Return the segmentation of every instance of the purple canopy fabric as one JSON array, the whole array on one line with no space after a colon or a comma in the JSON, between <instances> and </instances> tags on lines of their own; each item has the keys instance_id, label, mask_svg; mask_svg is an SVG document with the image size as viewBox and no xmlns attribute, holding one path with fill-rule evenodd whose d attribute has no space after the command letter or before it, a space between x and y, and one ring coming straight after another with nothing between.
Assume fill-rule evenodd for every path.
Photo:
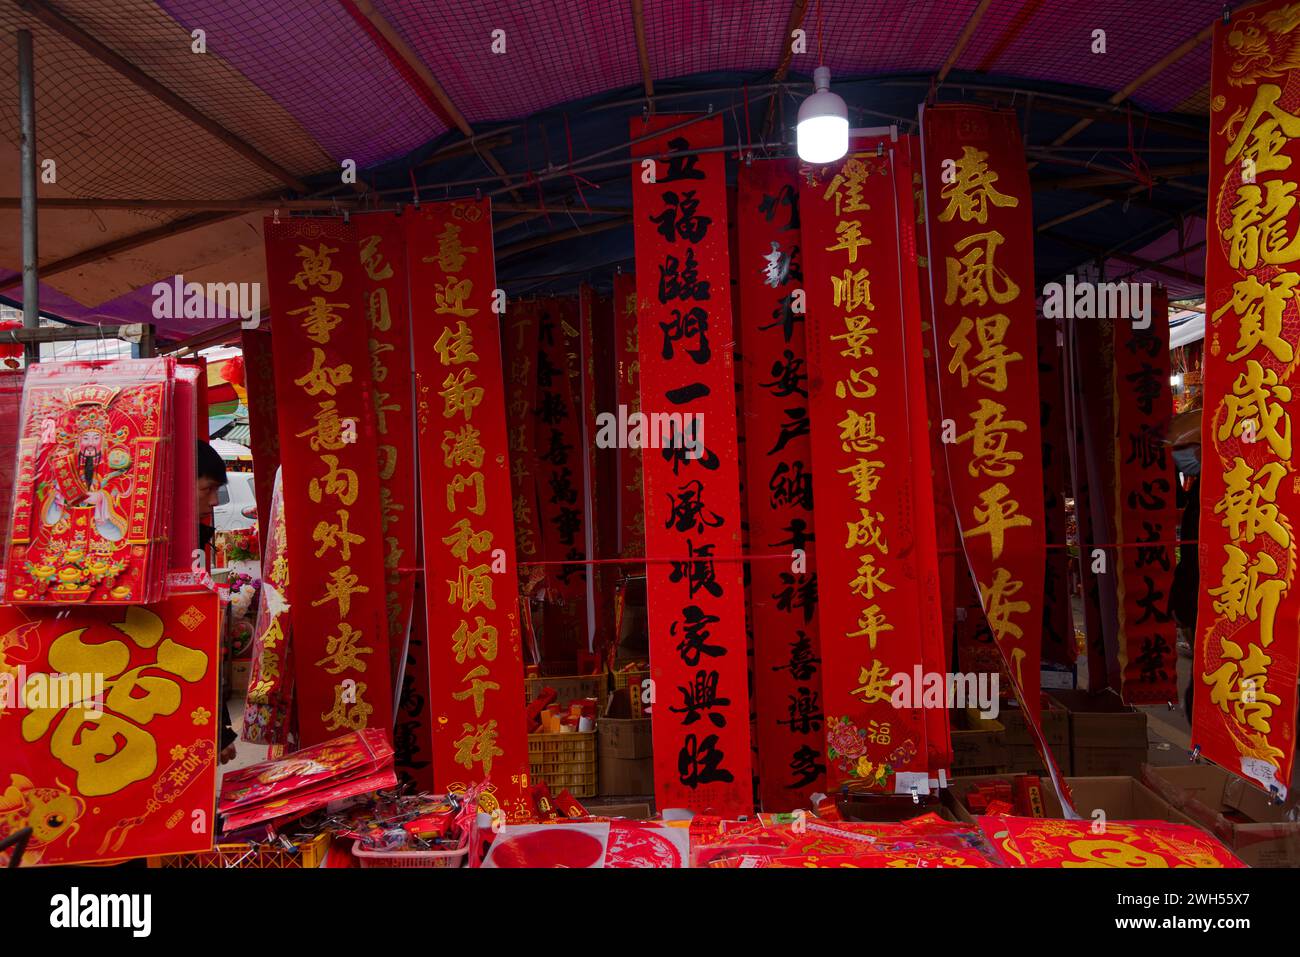
<instances>
[{"instance_id":1,"label":"purple canopy fabric","mask_svg":"<svg viewBox=\"0 0 1300 957\"><path fill-rule=\"evenodd\" d=\"M1209 79L1209 41L1203 39L1152 77L1147 72L1222 15L1222 0L993 0L954 62L948 63L980 0L809 0L789 75L805 78L820 61L830 66L835 82L903 73L923 86L946 64L969 83L981 77L1094 88L1096 102L1123 91L1143 109L1162 113L1202 102ZM93 34L97 20L121 26L144 8L170 16L179 37L201 28L206 35L207 57L217 58L276 103L333 161L355 160L362 176L407 158L455 127L453 115L411 86L412 70L352 0L152 0L81 0L66 4L67 15ZM471 127L479 129L622 89L635 99L644 84L631 5L625 0L372 0L369 4L402 46L412 51ZM791 0L643 0L646 57L656 84L714 73L758 85L769 81L788 49ZM110 301L87 306L43 285L42 308L79 321L150 321L149 285ZM570 144L532 141L527 126L521 132L527 167L563 162ZM183 49L144 65L166 86L166 72L187 69ZM197 331L194 321L162 320L159 333L173 338ZM223 156L195 155L193 163L222 163ZM877 104L858 101L849 104L870 112ZM1140 146L1146 131L1137 127L1131 137ZM293 170L299 177L332 171Z\"/></svg>"}]
</instances>

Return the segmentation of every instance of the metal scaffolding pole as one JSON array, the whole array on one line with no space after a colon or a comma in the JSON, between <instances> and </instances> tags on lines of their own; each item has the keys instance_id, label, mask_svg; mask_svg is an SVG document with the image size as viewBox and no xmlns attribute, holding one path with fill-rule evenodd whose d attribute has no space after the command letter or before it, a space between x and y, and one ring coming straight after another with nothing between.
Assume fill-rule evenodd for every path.
<instances>
[{"instance_id":1,"label":"metal scaffolding pole","mask_svg":"<svg viewBox=\"0 0 1300 957\"><path fill-rule=\"evenodd\" d=\"M39 301L37 259L38 253L37 234L35 114L33 37L29 30L18 30L17 35L19 95L22 211L21 216L23 300L23 329L36 329L39 325ZM25 344L27 364L39 361L39 345L33 341Z\"/></svg>"}]
</instances>

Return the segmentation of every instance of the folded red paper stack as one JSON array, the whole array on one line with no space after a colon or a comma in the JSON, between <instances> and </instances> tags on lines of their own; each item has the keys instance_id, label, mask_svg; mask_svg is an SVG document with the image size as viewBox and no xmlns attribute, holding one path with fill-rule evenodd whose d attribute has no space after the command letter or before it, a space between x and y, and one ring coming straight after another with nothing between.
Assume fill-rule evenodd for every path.
<instances>
[{"instance_id":1,"label":"folded red paper stack","mask_svg":"<svg viewBox=\"0 0 1300 957\"><path fill-rule=\"evenodd\" d=\"M277 825L323 807L331 802L395 786L394 753L383 732L375 729L366 729L308 747L278 760L266 762L226 774L223 780L218 809L224 820L224 831L228 833L262 822L274 821Z\"/></svg>"}]
</instances>

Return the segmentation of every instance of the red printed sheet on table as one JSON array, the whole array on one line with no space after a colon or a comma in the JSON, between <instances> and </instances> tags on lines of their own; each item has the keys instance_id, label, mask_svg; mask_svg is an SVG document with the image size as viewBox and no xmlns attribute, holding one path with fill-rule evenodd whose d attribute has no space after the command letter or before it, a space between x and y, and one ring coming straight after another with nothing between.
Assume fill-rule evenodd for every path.
<instances>
[{"instance_id":1,"label":"red printed sheet on table","mask_svg":"<svg viewBox=\"0 0 1300 957\"><path fill-rule=\"evenodd\" d=\"M215 592L174 576L167 599L152 605L105 609L75 608L59 612L0 605L0 676L9 677L19 700L0 708L0 753L6 757L0 779L0 840L29 825L32 829L23 864L70 864L209 850L212 844L218 737L222 714L218 700L220 663L218 599Z\"/></svg>"}]
</instances>

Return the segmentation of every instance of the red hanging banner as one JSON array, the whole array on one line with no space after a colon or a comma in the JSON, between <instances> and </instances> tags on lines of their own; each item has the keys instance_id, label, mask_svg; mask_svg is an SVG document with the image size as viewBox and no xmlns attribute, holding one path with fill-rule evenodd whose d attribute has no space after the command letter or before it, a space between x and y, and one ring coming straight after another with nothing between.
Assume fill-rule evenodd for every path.
<instances>
[{"instance_id":1,"label":"red hanging banner","mask_svg":"<svg viewBox=\"0 0 1300 957\"><path fill-rule=\"evenodd\" d=\"M1297 409L1293 379L1300 328L1296 263L1300 258L1300 226L1292 213L1300 170L1300 106L1296 99L1300 71L1256 51L1289 48L1300 39L1300 27L1287 4L1269 1L1234 13L1229 24L1215 23L1211 80L1210 195L1208 221L1200 527L1200 594L1195 645L1192 742L1205 756L1286 799L1296 750L1297 670L1300 653L1300 593L1295 589L1296 549L1293 530L1300 519L1300 490L1296 486L1291 412Z\"/></svg>"},{"instance_id":2,"label":"red hanging banner","mask_svg":"<svg viewBox=\"0 0 1300 957\"><path fill-rule=\"evenodd\" d=\"M257 628L253 641L241 736L244 741L286 746L290 737L293 703L292 636L291 617L288 599L290 579L287 548L282 472L278 471L274 476L267 524L262 534L262 581L258 598Z\"/></svg>"},{"instance_id":3,"label":"red hanging banner","mask_svg":"<svg viewBox=\"0 0 1300 957\"><path fill-rule=\"evenodd\" d=\"M636 278L633 274L619 273L614 277L614 293L616 368L616 396L618 417L626 419L640 412L640 365L638 355L638 334ZM621 442L618 448L619 528L619 554L624 558L644 556L645 528L643 494L642 449Z\"/></svg>"},{"instance_id":4,"label":"red hanging banner","mask_svg":"<svg viewBox=\"0 0 1300 957\"><path fill-rule=\"evenodd\" d=\"M562 673L575 673L579 654L587 649L586 592L586 523L583 431L578 343L578 305L575 297L550 297L538 301L537 412L536 445L540 468L537 481L542 554L545 570L541 652L544 663Z\"/></svg>"},{"instance_id":5,"label":"red hanging banner","mask_svg":"<svg viewBox=\"0 0 1300 957\"><path fill-rule=\"evenodd\" d=\"M953 670L953 651L960 576L963 585L968 576L961 554L960 540L941 437L941 420L937 363L934 352L933 311L928 291L930 287L930 264L925 226L925 207L920 158L920 142L918 136L905 136L912 173L912 200L915 213L915 236L920 297L922 354L924 370L927 431L930 441L930 454L940 581L940 609L942 617L942 630L939 637L946 671Z\"/></svg>"},{"instance_id":6,"label":"red hanging banner","mask_svg":"<svg viewBox=\"0 0 1300 957\"><path fill-rule=\"evenodd\" d=\"M1116 532L1121 681L1121 695L1128 704L1157 704L1177 701L1177 666L1175 624L1169 610L1174 564L1173 542L1179 527L1174 495L1176 472L1163 439L1172 415L1167 297L1162 289L1152 292L1147 328L1118 318L1114 323L1115 389Z\"/></svg>"},{"instance_id":7,"label":"red hanging banner","mask_svg":"<svg viewBox=\"0 0 1300 957\"><path fill-rule=\"evenodd\" d=\"M525 568L523 575L525 579L539 567L530 565L541 558L541 540L537 486L538 461L536 448L538 335L539 311L536 302L519 302L509 307L505 321L503 345L508 394L507 429L515 531L518 557Z\"/></svg>"},{"instance_id":8,"label":"red hanging banner","mask_svg":"<svg viewBox=\"0 0 1300 957\"><path fill-rule=\"evenodd\" d=\"M385 600L391 669L397 675L411 628L416 573L414 569L417 546L417 510L413 395L411 365L411 333L404 226L394 213L376 213L356 217L360 254L365 276L363 283L369 329L369 350L378 450L380 507L386 580Z\"/></svg>"},{"instance_id":9,"label":"red hanging banner","mask_svg":"<svg viewBox=\"0 0 1300 957\"><path fill-rule=\"evenodd\" d=\"M745 437L750 550L759 554L784 553L792 556L789 562L761 558L750 564L750 580L759 788L763 811L782 812L808 806L809 794L825 790L825 716L822 703L820 643L817 622L817 577L809 543L814 540L811 443L806 433L782 439L783 423L808 419L808 376L802 303L796 302L803 289L798 180L795 164L787 160L755 161L740 168L737 225L739 234L738 277L744 360L744 409L749 419Z\"/></svg>"},{"instance_id":10,"label":"red hanging banner","mask_svg":"<svg viewBox=\"0 0 1300 957\"><path fill-rule=\"evenodd\" d=\"M912 223L910 167L892 144L860 142L844 161L809 174L801 183L801 214L808 310L809 402L818 542L819 612L830 787L849 781L871 790L927 792L931 759L922 697L923 635L941 629L920 339L920 320ZM786 430L809 426L790 417Z\"/></svg>"},{"instance_id":11,"label":"red hanging banner","mask_svg":"<svg viewBox=\"0 0 1300 957\"><path fill-rule=\"evenodd\" d=\"M407 645L403 684L399 698L393 736L394 766L401 781L413 784L417 789L430 792L435 790L429 679L429 636L425 618L426 608L422 587L415 588L410 637Z\"/></svg>"},{"instance_id":12,"label":"red hanging banner","mask_svg":"<svg viewBox=\"0 0 1300 957\"><path fill-rule=\"evenodd\" d=\"M1109 573L1113 554L1106 547L1115 541L1111 503L1115 500L1113 403L1091 401L1095 395L1110 395L1114 387L1113 338L1110 329L1111 319L1069 324L1067 331L1071 345L1068 389L1074 406L1073 480L1080 555L1079 572L1082 585L1083 622L1086 634L1086 653L1089 691L1096 692L1111 688L1118 690L1118 662L1110 660L1111 636L1116 625L1114 577Z\"/></svg>"},{"instance_id":13,"label":"red hanging banner","mask_svg":"<svg viewBox=\"0 0 1300 957\"><path fill-rule=\"evenodd\" d=\"M580 390L583 413L583 446L587 449L585 479L585 508L586 556L593 560L600 560L610 552L605 540L608 512L612 501L604 481L609 476L599 469L597 437L597 387L595 358L596 328L608 328L613 320L611 299L597 295L592 287L584 283L579 290L579 336L581 375ZM604 645L612 629L612 606L606 596L606 581L609 571L599 564L594 564L587 571L588 634L601 642L600 648L592 641L590 650L603 660Z\"/></svg>"},{"instance_id":14,"label":"red hanging banner","mask_svg":"<svg viewBox=\"0 0 1300 957\"><path fill-rule=\"evenodd\" d=\"M901 282L907 373L908 424L913 447L924 442L926 451L911 455L915 488L943 491L943 497L915 502L916 529L922 546L914 558L922 586L921 654L924 673L939 675L949 671L955 610L957 561L951 546L955 541L957 529L942 455L936 456L934 420L938 415L936 374L933 353L933 310L926 294L929 277L928 245L925 237L923 184L920 169L920 139L910 134L901 139L895 155L902 277ZM951 729L947 707L926 707L925 712L928 764L932 784L938 784L938 772L952 764Z\"/></svg>"},{"instance_id":15,"label":"red hanging banner","mask_svg":"<svg viewBox=\"0 0 1300 957\"><path fill-rule=\"evenodd\" d=\"M241 346L244 362L250 435L250 450L255 464L254 483L258 515L258 526L264 541L270 520L270 506L275 475L280 466L280 455L275 396L275 384L273 360L273 339L268 328L244 329L241 334Z\"/></svg>"},{"instance_id":16,"label":"red hanging banner","mask_svg":"<svg viewBox=\"0 0 1300 957\"><path fill-rule=\"evenodd\" d=\"M1031 719L1039 702L1043 576L1045 550L1038 395L1032 210L1028 175L1014 113L964 106L933 106L922 110L923 159L936 345L947 465L967 561L979 588L981 604L1020 700Z\"/></svg>"},{"instance_id":17,"label":"red hanging banner","mask_svg":"<svg viewBox=\"0 0 1300 957\"><path fill-rule=\"evenodd\" d=\"M442 791L490 779L493 799L511 822L531 816L528 794L528 748L524 712L523 665L502 357L497 314L490 201L463 200L422 205L407 222L417 400L423 546L425 572L435 784Z\"/></svg>"},{"instance_id":18,"label":"red hanging banner","mask_svg":"<svg viewBox=\"0 0 1300 957\"><path fill-rule=\"evenodd\" d=\"M56 612L0 605L0 677L0 739L0 841L29 825L33 830L23 858L24 865L89 863L164 854L203 852L212 847L219 718L218 686L220 667L217 595L187 576L184 583L172 578L166 600L152 605L101 609L75 607ZM7 862L8 852L0 852L0 867Z\"/></svg>"},{"instance_id":19,"label":"red hanging banner","mask_svg":"<svg viewBox=\"0 0 1300 957\"><path fill-rule=\"evenodd\" d=\"M354 225L328 218L264 219L268 282L274 313L274 355L288 557L293 571L290 599L294 643L295 687L301 745L309 745L368 727L391 730L393 698L385 601L384 551L379 500L378 450L367 343L370 334L363 306L364 275Z\"/></svg>"},{"instance_id":20,"label":"red hanging banner","mask_svg":"<svg viewBox=\"0 0 1300 957\"><path fill-rule=\"evenodd\" d=\"M743 572L740 533L740 489L734 385L734 343L730 294L725 167L721 152L651 159L660 155L721 146L722 117L707 117L675 131L650 135L689 119L678 114L631 120L633 137L649 137L636 145L633 179L641 401L645 496L648 609L651 669L655 698L651 711L657 807L681 807L731 816L753 811Z\"/></svg>"},{"instance_id":21,"label":"red hanging banner","mask_svg":"<svg viewBox=\"0 0 1300 957\"><path fill-rule=\"evenodd\" d=\"M538 414L536 448L543 464L538 483L544 561L572 563L547 567L549 597L566 602L585 601L586 566L577 563L585 560L584 459L577 349L578 313L576 300L568 298L545 298L538 302L538 328L537 389ZM576 646L572 640L565 645L571 658ZM574 358L569 359L571 342Z\"/></svg>"}]
</instances>

